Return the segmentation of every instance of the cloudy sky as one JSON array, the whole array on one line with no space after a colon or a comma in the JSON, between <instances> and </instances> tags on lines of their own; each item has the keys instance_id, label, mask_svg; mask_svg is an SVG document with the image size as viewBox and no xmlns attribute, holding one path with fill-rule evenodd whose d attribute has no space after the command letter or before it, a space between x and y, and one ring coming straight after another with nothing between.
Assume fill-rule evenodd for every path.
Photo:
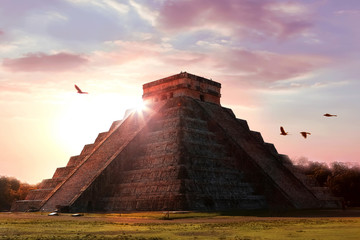
<instances>
[{"instance_id":1,"label":"cloudy sky","mask_svg":"<svg viewBox=\"0 0 360 240\"><path fill-rule=\"evenodd\" d=\"M79 154L85 144L93 143L98 133L108 130L113 121L122 119L125 110L141 103L142 84L185 71L214 80L222 84L222 105L232 109L238 118L247 120L252 130L261 132L265 142L274 143L278 151L295 160L306 158L311 161L330 162L338 161L354 163L360 161L360 110L360 55L360 0L304 0L300 1L260 0L53 0L0 0L0 175L12 176L29 183L36 183L46 178L51 178L56 168L65 166L70 157ZM83 95L75 93L74 83L91 94ZM291 135L280 136L279 126L283 126ZM300 136L299 131L307 131L313 134L306 139ZM337 118L324 118L323 113L338 114Z\"/></svg>"}]
</instances>

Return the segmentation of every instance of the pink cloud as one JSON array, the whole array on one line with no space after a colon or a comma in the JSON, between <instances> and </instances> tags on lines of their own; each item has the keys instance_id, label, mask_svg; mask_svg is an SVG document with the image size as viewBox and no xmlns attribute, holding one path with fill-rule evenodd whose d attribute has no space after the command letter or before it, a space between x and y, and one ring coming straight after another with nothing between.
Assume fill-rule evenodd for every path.
<instances>
[{"instance_id":1,"label":"pink cloud","mask_svg":"<svg viewBox=\"0 0 360 240\"><path fill-rule=\"evenodd\" d=\"M10 59L8 58L3 60L3 66L11 71L22 71L26 72L39 71L48 72L65 71L71 69L77 68L87 63L88 61L87 59L80 55L73 54L69 53L59 53L50 55L43 53L30 53L20 58Z\"/></svg>"},{"instance_id":2,"label":"pink cloud","mask_svg":"<svg viewBox=\"0 0 360 240\"><path fill-rule=\"evenodd\" d=\"M358 15L360 14L360 10L356 9L352 9L350 10L340 10L335 12L335 14L341 15L345 14L346 15Z\"/></svg>"},{"instance_id":3,"label":"pink cloud","mask_svg":"<svg viewBox=\"0 0 360 240\"><path fill-rule=\"evenodd\" d=\"M170 64L174 66L188 66L199 65L199 66L205 63L206 65L206 62L209 58L206 54L193 52L186 51L180 52L182 51L174 51L162 57L162 61L167 64Z\"/></svg>"},{"instance_id":4,"label":"pink cloud","mask_svg":"<svg viewBox=\"0 0 360 240\"><path fill-rule=\"evenodd\" d=\"M228 48L204 45L205 47L202 52L179 50L169 47L165 47L159 44L144 42L126 42L118 41L111 43L114 48L112 52L96 52L92 59L93 66L104 66L119 65L135 61L141 64L146 62L146 65L160 63L172 69L176 68L180 71L191 71L205 69L212 69L205 72L213 77L216 75L221 75L238 85L239 84L246 88L262 88L270 85L276 82L305 76L328 65L332 60L324 56L307 54L283 54L266 51L255 51L246 49L232 48Z\"/></svg>"},{"instance_id":5,"label":"pink cloud","mask_svg":"<svg viewBox=\"0 0 360 240\"><path fill-rule=\"evenodd\" d=\"M106 65L106 66L113 65L119 65L127 63L141 59L147 59L156 58L163 50L161 45L153 43L146 42L126 41L122 41L118 40L120 41L107 42L108 46L112 48L112 51L107 52L105 51L95 51L92 60L91 58L92 64L99 66Z\"/></svg>"},{"instance_id":6,"label":"pink cloud","mask_svg":"<svg viewBox=\"0 0 360 240\"><path fill-rule=\"evenodd\" d=\"M165 55L159 56L161 61L166 64L174 66L180 66L181 70L192 69L212 69L206 73L221 76L221 79L225 79L237 85L241 84L243 88L263 88L269 86L275 82L297 78L306 76L329 65L333 59L321 55L301 54L282 54L266 51L254 51L245 49L225 48L211 48L202 53L178 51L173 50Z\"/></svg>"},{"instance_id":7,"label":"pink cloud","mask_svg":"<svg viewBox=\"0 0 360 240\"><path fill-rule=\"evenodd\" d=\"M4 40L5 38L6 37L5 32L0 29L0 41Z\"/></svg>"},{"instance_id":8,"label":"pink cloud","mask_svg":"<svg viewBox=\"0 0 360 240\"><path fill-rule=\"evenodd\" d=\"M168 31L182 31L188 29L215 29L227 31L229 35L235 35L239 37L264 37L269 36L279 38L286 38L301 33L313 25L309 20L309 12L306 7L297 3L281 3L271 0L245 0L241 1L235 0L225 0L221 1L215 0L198 0L196 1L184 0L182 1L166 1L159 14L158 23L162 28Z\"/></svg>"},{"instance_id":9,"label":"pink cloud","mask_svg":"<svg viewBox=\"0 0 360 240\"><path fill-rule=\"evenodd\" d=\"M30 92L29 87L30 86L12 85L9 84L2 86L2 93L10 92L11 93L28 93Z\"/></svg>"},{"instance_id":10,"label":"pink cloud","mask_svg":"<svg viewBox=\"0 0 360 240\"><path fill-rule=\"evenodd\" d=\"M215 67L233 74L237 74L241 79L254 84L261 82L267 82L269 83L304 76L304 75L323 67L330 63L331 59L325 57L314 55L309 55L291 54L285 55L269 52L244 50L238 49L230 49L223 52L215 54L216 58L214 57ZM218 60L215 59L222 59Z\"/></svg>"}]
</instances>

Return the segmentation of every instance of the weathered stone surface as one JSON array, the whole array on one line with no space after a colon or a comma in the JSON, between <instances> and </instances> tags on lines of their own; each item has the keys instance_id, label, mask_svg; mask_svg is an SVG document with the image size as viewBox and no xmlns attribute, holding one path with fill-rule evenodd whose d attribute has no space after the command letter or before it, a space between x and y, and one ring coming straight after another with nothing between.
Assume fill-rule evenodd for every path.
<instances>
[{"instance_id":1,"label":"weathered stone surface","mask_svg":"<svg viewBox=\"0 0 360 240\"><path fill-rule=\"evenodd\" d=\"M112 211L135 210L223 210L238 209L338 207L338 199L330 197L326 189L320 188L298 172L285 155L278 154L273 144L265 143L260 133L250 130L245 120L237 119L231 109L220 106L220 84L188 73L182 73L160 80L145 84L143 97L149 104L147 113L128 112L124 120L114 122L108 132L99 134L94 143L86 145L79 156L71 157L66 167L57 169L52 179L43 181L38 189L29 193L26 201L20 201L13 206L13 210L21 211L31 206L50 211L59 206L67 207L71 211Z\"/></svg>"}]
</instances>

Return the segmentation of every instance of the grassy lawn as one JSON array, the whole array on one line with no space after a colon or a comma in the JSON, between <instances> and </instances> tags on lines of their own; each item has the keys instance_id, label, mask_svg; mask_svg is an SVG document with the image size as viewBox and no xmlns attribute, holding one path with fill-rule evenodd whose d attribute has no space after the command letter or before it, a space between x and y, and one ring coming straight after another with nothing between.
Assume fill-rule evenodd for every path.
<instances>
[{"instance_id":1,"label":"grassy lawn","mask_svg":"<svg viewBox=\"0 0 360 240\"><path fill-rule=\"evenodd\" d=\"M237 214L211 213L196 213L192 212L180 213L170 213L169 219L164 219L164 212L139 212L124 214L86 214L80 217L71 217L71 214L60 214L60 216L49 216L45 213L0 213L0 239L128 239L234 239L238 240L267 239L325 239L329 240L336 239L360 239L360 218L357 213L346 216L335 214L318 212L319 214L293 213L291 217L286 214L279 216L266 216L266 214L246 214L247 216Z\"/></svg>"}]
</instances>

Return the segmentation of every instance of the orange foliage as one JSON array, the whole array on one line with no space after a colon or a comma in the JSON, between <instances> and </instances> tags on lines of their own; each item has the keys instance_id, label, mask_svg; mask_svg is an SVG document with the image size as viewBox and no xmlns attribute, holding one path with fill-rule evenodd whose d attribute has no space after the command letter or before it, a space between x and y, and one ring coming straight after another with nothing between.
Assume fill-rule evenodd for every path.
<instances>
[{"instance_id":1,"label":"orange foliage","mask_svg":"<svg viewBox=\"0 0 360 240\"><path fill-rule=\"evenodd\" d=\"M0 211L9 211L11 207L11 205L14 201L19 200L25 199L26 196L31 189L35 189L36 185L30 185L26 183L22 183L18 180L14 178L10 177L1 176L0 179Z\"/></svg>"}]
</instances>

